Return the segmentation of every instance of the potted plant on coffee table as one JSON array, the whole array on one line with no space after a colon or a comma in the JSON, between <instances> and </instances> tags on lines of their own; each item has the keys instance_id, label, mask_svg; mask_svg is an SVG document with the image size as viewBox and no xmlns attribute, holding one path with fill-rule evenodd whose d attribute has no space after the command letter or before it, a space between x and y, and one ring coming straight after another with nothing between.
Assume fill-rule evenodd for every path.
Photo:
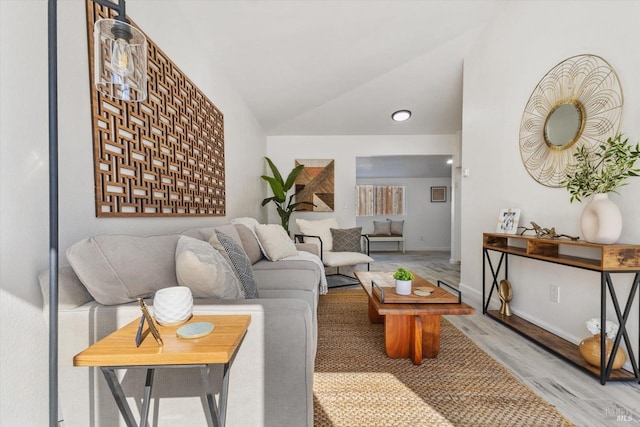
<instances>
[{"instance_id":1,"label":"potted plant on coffee table","mask_svg":"<svg viewBox=\"0 0 640 427\"><path fill-rule=\"evenodd\" d=\"M615 192L618 188L628 184L627 179L640 175L640 169L634 165L640 156L640 144L630 145L627 138L623 139L623 133L618 133L615 138L609 138L606 143L601 144L592 151L584 145L578 148L574 154L575 163L573 171L569 172L561 184L565 186L571 195L570 202L583 200L591 196L591 201L585 206L581 218L581 227L584 238L589 242L605 244L615 243L620 236L622 225L622 217L619 209L609 198L608 193Z\"/></svg>"},{"instance_id":2,"label":"potted plant on coffee table","mask_svg":"<svg viewBox=\"0 0 640 427\"><path fill-rule=\"evenodd\" d=\"M412 280L414 279L414 275L404 267L399 267L393 275L393 278L396 279L396 293L400 295L410 295L412 288Z\"/></svg>"}]
</instances>

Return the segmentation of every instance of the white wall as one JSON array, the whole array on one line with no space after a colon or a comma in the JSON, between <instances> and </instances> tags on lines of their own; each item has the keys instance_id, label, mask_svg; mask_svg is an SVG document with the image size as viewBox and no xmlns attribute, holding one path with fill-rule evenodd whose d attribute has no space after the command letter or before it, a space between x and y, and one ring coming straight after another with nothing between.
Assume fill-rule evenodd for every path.
<instances>
[{"instance_id":1,"label":"white wall","mask_svg":"<svg viewBox=\"0 0 640 427\"><path fill-rule=\"evenodd\" d=\"M1 0L0 5L0 112L0 340L0 425L42 426L48 423L48 360L47 327L42 311L42 297L36 280L37 272L48 269L48 202L47 5L45 1ZM187 45L176 37L176 31L188 38L189 28L185 26L169 31L162 27L151 1L128 1L128 13L221 110L225 116L227 218L165 218L97 219L94 211L93 164L85 6L84 0L58 1L60 186L60 264L67 264L64 254L68 246L79 239L98 233L121 233L152 234L229 221L231 217L248 215L261 218L263 211L259 206L266 190L260 179L266 147L264 133L251 113L222 75L218 73L212 60L201 55L196 36Z\"/></svg>"},{"instance_id":2,"label":"white wall","mask_svg":"<svg viewBox=\"0 0 640 427\"><path fill-rule=\"evenodd\" d=\"M362 227L363 233L373 233L373 221L384 221L388 218L396 221L404 220L405 250L432 250L449 251L451 247L451 178L356 178L356 185L405 185L406 203L406 215L356 216L356 225ZM447 190L447 202L431 202L430 193L431 186L445 186ZM371 244L371 250L398 250L397 242L376 242Z\"/></svg>"},{"instance_id":3,"label":"white wall","mask_svg":"<svg viewBox=\"0 0 640 427\"><path fill-rule=\"evenodd\" d=\"M456 163L459 156L459 139L457 135L430 135L426 136L267 136L267 156L271 158L282 174L286 174L294 167L295 159L335 159L335 212L297 212L292 215L290 230L297 233L295 218L318 219L336 217L341 227L347 228L356 226L355 203L356 157L369 156L410 155L451 155ZM276 210L271 206L268 211L268 219L270 223L280 223Z\"/></svg>"},{"instance_id":4,"label":"white wall","mask_svg":"<svg viewBox=\"0 0 640 427\"><path fill-rule=\"evenodd\" d=\"M640 14L640 2L614 1L508 2L465 62L462 158L462 168L469 168L470 176L462 179L462 264L461 283L467 297L480 298L482 281L482 233L494 231L499 209L507 207L522 208L521 224L528 224L532 220L544 227L555 227L558 232L573 235L580 235L579 222L582 204L569 204L569 193L563 188L549 188L539 184L529 177L520 159L518 139L522 112L534 87L547 71L566 58L579 54L589 53L601 56L613 66L621 80L625 103L621 130L636 143L640 138L640 81L637 77L640 66L640 51L629 47L637 37L637 18ZM600 274L512 257L509 266L509 276L514 288L513 311L546 327L575 343L589 335L584 323L590 318L599 316ZM624 221L622 242L640 244L640 179L634 179L613 198L621 209ZM631 275L615 276L619 297L625 298L630 287ZM560 304L549 302L549 284L560 285ZM638 334L637 302L628 325L632 337ZM610 304L608 311L609 320L616 319Z\"/></svg>"}]
</instances>

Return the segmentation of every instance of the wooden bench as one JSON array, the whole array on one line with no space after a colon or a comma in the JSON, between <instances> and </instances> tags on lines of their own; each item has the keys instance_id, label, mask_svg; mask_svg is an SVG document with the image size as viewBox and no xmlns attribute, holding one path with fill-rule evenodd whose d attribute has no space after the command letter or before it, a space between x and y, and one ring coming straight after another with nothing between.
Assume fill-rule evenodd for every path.
<instances>
[{"instance_id":1,"label":"wooden bench","mask_svg":"<svg viewBox=\"0 0 640 427\"><path fill-rule=\"evenodd\" d=\"M398 251L402 250L402 253L405 253L404 244L404 239L403 235L392 235L394 234L389 235L383 234L384 235L377 234L379 235L373 234L368 234L367 236L370 242L397 242L398 247Z\"/></svg>"}]
</instances>

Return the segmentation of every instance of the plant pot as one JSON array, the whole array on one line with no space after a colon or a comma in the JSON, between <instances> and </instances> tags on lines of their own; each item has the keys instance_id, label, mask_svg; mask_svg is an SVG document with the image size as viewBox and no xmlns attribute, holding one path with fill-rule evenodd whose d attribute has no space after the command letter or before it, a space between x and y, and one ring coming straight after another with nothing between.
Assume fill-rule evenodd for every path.
<instances>
[{"instance_id":1,"label":"plant pot","mask_svg":"<svg viewBox=\"0 0 640 427\"><path fill-rule=\"evenodd\" d=\"M601 338L600 334L597 334L592 337L584 339L579 345L579 349L582 355L587 362L592 365L600 368L601 350ZM618 348L613 362L612 369L618 369L622 367L626 360L626 355L622 349ZM608 364L613 345L613 341L607 337L605 338L606 348L606 363Z\"/></svg>"},{"instance_id":2,"label":"plant pot","mask_svg":"<svg viewBox=\"0 0 640 427\"><path fill-rule=\"evenodd\" d=\"M607 244L611 244L617 242L621 234L622 228L622 217L619 209L615 203L609 199L608 194L594 194L591 201L584 207L581 218L581 229L585 240L592 243Z\"/></svg>"},{"instance_id":3,"label":"plant pot","mask_svg":"<svg viewBox=\"0 0 640 427\"><path fill-rule=\"evenodd\" d=\"M396 280L396 294L401 295L410 295L412 291L412 281L410 280Z\"/></svg>"}]
</instances>

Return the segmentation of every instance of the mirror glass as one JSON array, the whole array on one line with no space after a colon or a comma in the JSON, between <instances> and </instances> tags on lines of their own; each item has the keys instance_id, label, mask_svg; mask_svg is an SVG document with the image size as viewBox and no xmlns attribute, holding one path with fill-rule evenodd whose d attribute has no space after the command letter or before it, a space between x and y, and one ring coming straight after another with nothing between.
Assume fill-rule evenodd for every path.
<instances>
[{"instance_id":1,"label":"mirror glass","mask_svg":"<svg viewBox=\"0 0 640 427\"><path fill-rule=\"evenodd\" d=\"M546 120L544 131L544 136L547 143L552 146L560 148L576 140L579 136L582 126L582 114L579 107L571 103L565 103L560 105L550 112Z\"/></svg>"}]
</instances>

